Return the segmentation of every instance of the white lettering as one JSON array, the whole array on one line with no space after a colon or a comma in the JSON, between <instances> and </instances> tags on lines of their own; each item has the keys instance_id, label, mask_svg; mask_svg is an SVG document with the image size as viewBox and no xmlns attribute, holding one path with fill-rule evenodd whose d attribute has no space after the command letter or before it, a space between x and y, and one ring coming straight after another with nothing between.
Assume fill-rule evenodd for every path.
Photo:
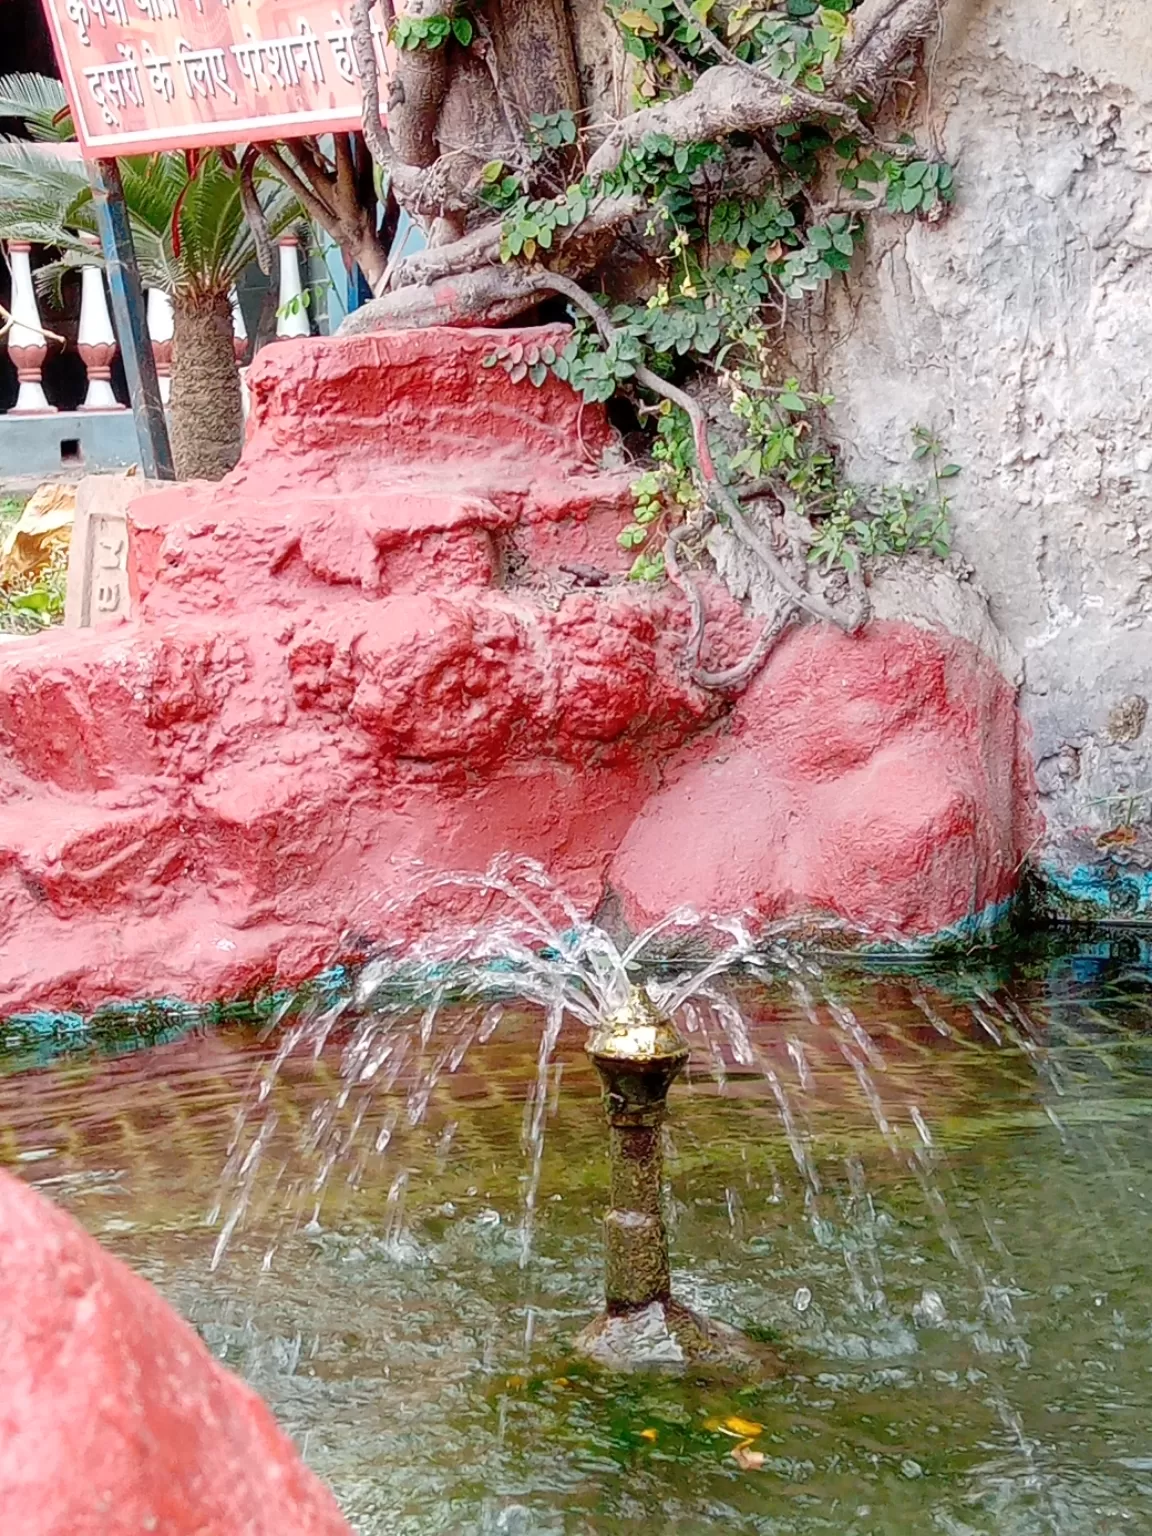
<instances>
[{"instance_id":1,"label":"white lettering","mask_svg":"<svg viewBox=\"0 0 1152 1536\"><path fill-rule=\"evenodd\" d=\"M239 100L228 82L227 63L223 48L194 49L184 38L176 38L176 61L181 68L186 93L190 99L199 96L203 98L215 97L218 86L235 103Z\"/></svg>"},{"instance_id":2,"label":"white lettering","mask_svg":"<svg viewBox=\"0 0 1152 1536\"><path fill-rule=\"evenodd\" d=\"M230 50L236 58L240 72L257 92L269 84L285 88L298 85L302 73L316 85L324 83L324 73L319 51L319 39L305 19L298 22L298 35L266 39L256 38L252 28L244 26L246 41L232 45Z\"/></svg>"},{"instance_id":3,"label":"white lettering","mask_svg":"<svg viewBox=\"0 0 1152 1536\"><path fill-rule=\"evenodd\" d=\"M79 40L83 46L90 46L90 27L92 22L98 22L105 30L109 19L117 21L122 25L127 26L127 18L123 0L67 0L66 13L76 27Z\"/></svg>"},{"instance_id":4,"label":"white lettering","mask_svg":"<svg viewBox=\"0 0 1152 1536\"><path fill-rule=\"evenodd\" d=\"M131 45L118 44L117 49L122 61L86 68L84 72L92 98L100 109L103 120L109 126L118 126L121 121L121 113L129 101L140 108L144 105L139 78L139 68Z\"/></svg>"},{"instance_id":5,"label":"white lettering","mask_svg":"<svg viewBox=\"0 0 1152 1536\"><path fill-rule=\"evenodd\" d=\"M150 43L145 42L142 47L141 63L147 71L149 84L153 92L170 103L174 98L175 91L171 73L171 57L155 54Z\"/></svg>"}]
</instances>

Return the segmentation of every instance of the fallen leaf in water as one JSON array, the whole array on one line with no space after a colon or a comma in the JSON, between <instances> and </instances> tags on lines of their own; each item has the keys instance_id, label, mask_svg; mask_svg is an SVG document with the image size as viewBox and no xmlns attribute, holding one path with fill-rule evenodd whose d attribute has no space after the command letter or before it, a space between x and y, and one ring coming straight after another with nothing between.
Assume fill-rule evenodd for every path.
<instances>
[{"instance_id":1,"label":"fallen leaf in water","mask_svg":"<svg viewBox=\"0 0 1152 1536\"><path fill-rule=\"evenodd\" d=\"M526 1384L526 1380L522 1376L514 1375L507 1378L506 1383L506 1387L510 1390L522 1390Z\"/></svg>"},{"instance_id":2,"label":"fallen leaf in water","mask_svg":"<svg viewBox=\"0 0 1152 1536\"><path fill-rule=\"evenodd\" d=\"M658 1437L658 1432L655 1428L649 1427L640 1431L640 1437L650 1442L655 1442Z\"/></svg>"},{"instance_id":3,"label":"fallen leaf in water","mask_svg":"<svg viewBox=\"0 0 1152 1536\"><path fill-rule=\"evenodd\" d=\"M569 1386L570 1382L568 1378L562 1376L553 1379L551 1383L554 1387L565 1388Z\"/></svg>"},{"instance_id":4,"label":"fallen leaf in water","mask_svg":"<svg viewBox=\"0 0 1152 1536\"><path fill-rule=\"evenodd\" d=\"M766 1458L765 1453L751 1448L750 1442L740 1442L730 1453L733 1459L742 1470L750 1471L763 1469Z\"/></svg>"},{"instance_id":5,"label":"fallen leaf in water","mask_svg":"<svg viewBox=\"0 0 1152 1536\"><path fill-rule=\"evenodd\" d=\"M763 1425L754 1421L750 1421L736 1416L730 1416L723 1421L723 1427L732 1433L741 1437L750 1439L759 1436L763 1431Z\"/></svg>"}]
</instances>

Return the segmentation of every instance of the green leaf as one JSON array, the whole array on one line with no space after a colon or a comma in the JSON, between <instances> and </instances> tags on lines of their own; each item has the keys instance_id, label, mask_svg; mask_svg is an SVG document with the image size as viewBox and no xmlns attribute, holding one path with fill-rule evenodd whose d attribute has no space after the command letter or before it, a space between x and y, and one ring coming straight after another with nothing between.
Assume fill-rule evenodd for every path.
<instances>
[{"instance_id":1,"label":"green leaf","mask_svg":"<svg viewBox=\"0 0 1152 1536\"><path fill-rule=\"evenodd\" d=\"M921 190L918 186L909 186L904 189L900 198L900 208L905 213L911 213L920 205L922 195Z\"/></svg>"},{"instance_id":2,"label":"green leaf","mask_svg":"<svg viewBox=\"0 0 1152 1536\"><path fill-rule=\"evenodd\" d=\"M452 19L451 30L457 42L463 47L467 47L472 43L474 32L473 23L468 17L458 16Z\"/></svg>"},{"instance_id":3,"label":"green leaf","mask_svg":"<svg viewBox=\"0 0 1152 1536\"><path fill-rule=\"evenodd\" d=\"M49 593L41 589L34 589L11 599L11 606L19 610L37 613L44 613L52 605L52 598Z\"/></svg>"},{"instance_id":4,"label":"green leaf","mask_svg":"<svg viewBox=\"0 0 1152 1536\"><path fill-rule=\"evenodd\" d=\"M957 464L947 464L942 467L938 473L938 478L943 479L948 479L953 478L961 473L961 466Z\"/></svg>"},{"instance_id":5,"label":"green leaf","mask_svg":"<svg viewBox=\"0 0 1152 1536\"><path fill-rule=\"evenodd\" d=\"M921 161L909 163L904 169L903 178L907 186L917 186L923 181L929 168L928 163Z\"/></svg>"},{"instance_id":6,"label":"green leaf","mask_svg":"<svg viewBox=\"0 0 1152 1536\"><path fill-rule=\"evenodd\" d=\"M806 403L800 395L786 390L778 397L780 406L784 409L793 413L804 413L808 410Z\"/></svg>"},{"instance_id":7,"label":"green leaf","mask_svg":"<svg viewBox=\"0 0 1152 1536\"><path fill-rule=\"evenodd\" d=\"M618 24L634 32L654 35L658 33L660 29L658 24L646 11L639 9L629 9L618 14L616 18Z\"/></svg>"}]
</instances>

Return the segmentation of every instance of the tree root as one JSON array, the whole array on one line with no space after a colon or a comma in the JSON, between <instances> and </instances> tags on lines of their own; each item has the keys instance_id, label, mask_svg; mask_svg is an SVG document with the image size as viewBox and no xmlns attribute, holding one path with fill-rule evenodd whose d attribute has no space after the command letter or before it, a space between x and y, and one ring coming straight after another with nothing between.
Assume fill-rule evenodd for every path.
<instances>
[{"instance_id":1,"label":"tree root","mask_svg":"<svg viewBox=\"0 0 1152 1536\"><path fill-rule=\"evenodd\" d=\"M430 284L411 284L368 302L348 315L339 328L339 335L351 335L383 330L423 329L438 326L473 327L498 324L516 317L534 305L548 290L533 272L514 267L483 267L475 271L463 272Z\"/></svg>"},{"instance_id":2,"label":"tree root","mask_svg":"<svg viewBox=\"0 0 1152 1536\"><path fill-rule=\"evenodd\" d=\"M750 525L736 499L717 475L708 442L706 417L700 404L691 395L641 365L634 372L638 384L683 409L692 426L696 463L710 507L726 517L736 537L758 556L786 600L782 608L770 618L752 654L735 671L745 680L763 660L794 609L802 609L815 618L834 624L848 634L856 634L867 622L871 609L860 572L850 573L851 603L836 608L798 583L771 548ZM618 334L604 308L574 281L551 272L540 274L541 285L561 294L592 319L604 344L609 346ZM691 639L695 644L695 652L688 663L695 672L702 635L702 606L689 583L688 592L695 614ZM677 565L681 587L684 591L684 578ZM736 686L728 681L719 686Z\"/></svg>"},{"instance_id":3,"label":"tree root","mask_svg":"<svg viewBox=\"0 0 1152 1536\"><path fill-rule=\"evenodd\" d=\"M865 0L851 15L851 41L828 85L840 97L878 97L888 76L909 50L939 27L945 0Z\"/></svg>"},{"instance_id":4,"label":"tree root","mask_svg":"<svg viewBox=\"0 0 1152 1536\"><path fill-rule=\"evenodd\" d=\"M834 120L866 139L872 137L857 113L861 100L876 99L903 56L937 27L945 0L864 0L853 13L843 52L821 95L776 81L760 66L741 62L684 0L674 0L677 11L696 25L718 64L701 72L685 94L631 113L613 126L586 165L593 183L617 169L626 149L657 133L679 144L718 142L737 132L754 135L804 119ZM642 199L604 195L580 225L564 233L549 258L558 270L501 262L498 220L397 262L380 280L394 287L350 315L341 333L433 326L497 324L523 313L548 294L559 294L593 322L606 347L618 337L607 311L575 280L596 269L624 225L639 211ZM458 230L477 203L473 188L461 186L454 153L441 154L436 126L446 98L446 54L400 59L392 86L393 138L381 120L378 70L370 22L373 0L354 0L351 12L353 45L362 83L364 137L372 156L389 177L396 199L410 214ZM636 384L683 410L691 424L696 466L707 506L766 569L782 598L749 656L728 670L710 674L698 666L705 617L699 595L676 561L680 531L672 533L664 551L669 575L684 593L694 616L686 661L701 686L736 689L754 673L783 629L801 611L854 635L867 621L871 607L859 568L848 573L849 598L835 604L796 579L746 515L736 494L720 480L711 456L704 410L693 397L643 365L636 367ZM448 0L416 0L419 15L444 12Z\"/></svg>"},{"instance_id":5,"label":"tree root","mask_svg":"<svg viewBox=\"0 0 1152 1536\"><path fill-rule=\"evenodd\" d=\"M704 636L706 620L703 603L697 588L680 566L676 553L677 545L694 530L682 526L669 533L663 548L666 570L669 578L689 603L692 625L683 655L691 680L699 686L712 691L737 691L742 690L763 664L776 642L795 617L798 608L785 597L765 622L754 646L740 662L716 673L700 668L699 658Z\"/></svg>"},{"instance_id":6,"label":"tree root","mask_svg":"<svg viewBox=\"0 0 1152 1536\"><path fill-rule=\"evenodd\" d=\"M413 253L397 265L393 285L398 289L410 283L429 283L487 265L497 266L500 257L501 225L497 220L470 232L456 242ZM618 230L643 209L644 203L639 196L602 197L593 204L581 224L560 232L553 258L561 268L581 273L592 268ZM509 265L502 270L516 271L524 269Z\"/></svg>"}]
</instances>

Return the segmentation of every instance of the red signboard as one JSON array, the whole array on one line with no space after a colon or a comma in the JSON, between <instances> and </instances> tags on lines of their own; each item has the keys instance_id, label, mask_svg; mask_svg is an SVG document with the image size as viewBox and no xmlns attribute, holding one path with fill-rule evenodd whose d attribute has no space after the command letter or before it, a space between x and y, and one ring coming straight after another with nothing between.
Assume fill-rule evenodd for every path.
<instances>
[{"instance_id":1,"label":"red signboard","mask_svg":"<svg viewBox=\"0 0 1152 1536\"><path fill-rule=\"evenodd\" d=\"M81 147L86 156L100 157L198 145L246 143L356 127L360 120L360 88L348 17L351 0L44 0ZM384 72L384 38L375 20L377 57Z\"/></svg>"}]
</instances>

